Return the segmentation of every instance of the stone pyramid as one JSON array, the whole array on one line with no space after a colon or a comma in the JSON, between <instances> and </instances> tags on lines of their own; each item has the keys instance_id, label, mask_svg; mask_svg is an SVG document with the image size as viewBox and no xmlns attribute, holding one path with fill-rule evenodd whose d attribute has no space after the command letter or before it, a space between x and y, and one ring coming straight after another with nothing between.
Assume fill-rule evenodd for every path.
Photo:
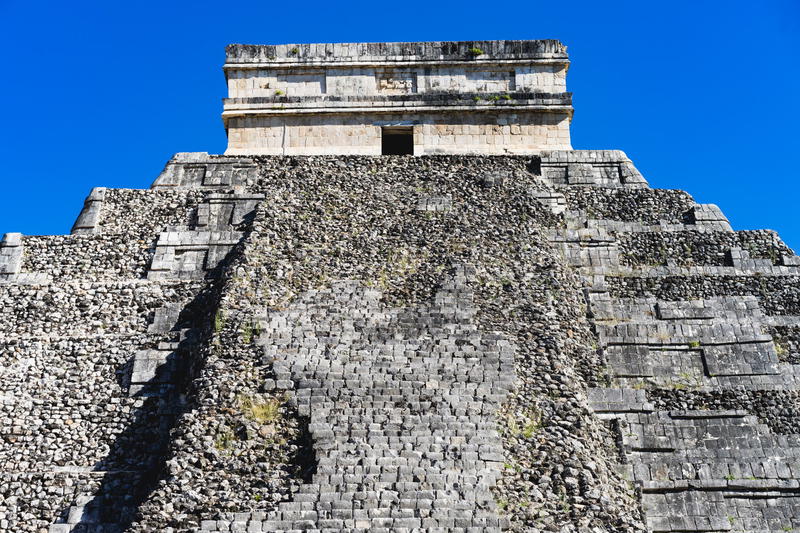
<instances>
[{"instance_id":1,"label":"stone pyramid","mask_svg":"<svg viewBox=\"0 0 800 533\"><path fill-rule=\"evenodd\" d=\"M524 531L776 532L800 530L800 441L796 365L800 363L800 260L772 231L734 231L717 206L697 203L683 191L652 189L622 151L559 149L568 98L521 85L565 70L565 48L550 41L463 43L412 43L229 48L229 80L249 79L259 91L277 68L282 95L235 97L240 123L227 122L229 132L258 120L317 144L283 144L281 154L258 154L269 136L239 134L232 154L178 153L148 190L94 188L69 236L29 236L7 232L0 246L0 397L2 410L0 532L479 532ZM380 156L382 138L412 134L413 155ZM314 69L325 69L325 91L338 83L345 95L297 94L316 84ZM458 85L462 92L422 91L433 79ZM380 94L346 94L366 78ZM350 127L375 133L352 138L349 150L341 143ZM411 103L416 108L388 115L385 105ZM518 146L512 155L496 154L498 146ZM472 131L464 122L481 122L488 127Z\"/></svg>"}]
</instances>

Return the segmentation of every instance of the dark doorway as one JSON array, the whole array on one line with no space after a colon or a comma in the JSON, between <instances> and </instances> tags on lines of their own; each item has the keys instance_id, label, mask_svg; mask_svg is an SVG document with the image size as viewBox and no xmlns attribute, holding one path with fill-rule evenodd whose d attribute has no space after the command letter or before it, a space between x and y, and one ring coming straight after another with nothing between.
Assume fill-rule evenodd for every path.
<instances>
[{"instance_id":1,"label":"dark doorway","mask_svg":"<svg viewBox=\"0 0 800 533\"><path fill-rule=\"evenodd\" d=\"M413 136L413 131L411 127L384 127L382 130L382 155L414 155Z\"/></svg>"}]
</instances>

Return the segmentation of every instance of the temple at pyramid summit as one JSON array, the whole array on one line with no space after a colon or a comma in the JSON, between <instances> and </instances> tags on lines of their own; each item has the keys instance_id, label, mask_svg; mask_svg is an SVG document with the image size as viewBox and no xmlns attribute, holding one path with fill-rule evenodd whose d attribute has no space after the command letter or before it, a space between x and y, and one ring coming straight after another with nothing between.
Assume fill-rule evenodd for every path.
<instances>
[{"instance_id":1,"label":"temple at pyramid summit","mask_svg":"<svg viewBox=\"0 0 800 533\"><path fill-rule=\"evenodd\" d=\"M566 75L569 63L565 45L553 40L535 41L313 44L265 46L229 45L224 69L228 85L228 97L224 103L223 118L228 136L227 154L302 155L333 155L530 154L544 149L570 150L569 126L572 115L571 94L566 91Z\"/></svg>"},{"instance_id":2,"label":"temple at pyramid summit","mask_svg":"<svg viewBox=\"0 0 800 533\"><path fill-rule=\"evenodd\" d=\"M568 48L556 40L399 43L230 45L223 68L229 90L221 111L229 142L225 153L177 152L147 189L93 188L68 235L37 236L6 232L0 243L0 532L60 533L229 532L401 533L600 532L786 532L800 529L800 258L770 230L735 231L717 205L697 203L686 191L653 189L623 151L571 149L572 101L566 85Z\"/></svg>"}]
</instances>

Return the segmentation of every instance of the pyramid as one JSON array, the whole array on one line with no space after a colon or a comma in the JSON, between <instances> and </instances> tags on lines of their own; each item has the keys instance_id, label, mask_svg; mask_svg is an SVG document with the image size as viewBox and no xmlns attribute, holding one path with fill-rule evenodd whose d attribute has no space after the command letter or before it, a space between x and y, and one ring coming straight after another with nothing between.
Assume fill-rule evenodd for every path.
<instances>
[{"instance_id":1,"label":"pyramid","mask_svg":"<svg viewBox=\"0 0 800 533\"><path fill-rule=\"evenodd\" d=\"M484 41L478 42L230 45L224 67L230 91L222 113L230 144L225 154L177 153L147 190L94 188L68 236L34 236L6 233L0 245L0 401L4 429L0 447L0 532L497 532L703 531L776 532L800 529L800 429L796 370L800 360L800 259L771 231L735 231L717 206L697 203L684 191L653 189L622 151L570 149L571 95L566 91L567 49L557 41Z\"/></svg>"}]
</instances>

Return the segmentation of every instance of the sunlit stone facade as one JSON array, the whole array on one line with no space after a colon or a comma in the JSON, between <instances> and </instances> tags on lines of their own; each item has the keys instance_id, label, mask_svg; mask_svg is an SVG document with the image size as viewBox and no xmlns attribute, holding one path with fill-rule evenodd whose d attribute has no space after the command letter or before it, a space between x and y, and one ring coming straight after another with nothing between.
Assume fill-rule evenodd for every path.
<instances>
[{"instance_id":1,"label":"sunlit stone facade","mask_svg":"<svg viewBox=\"0 0 800 533\"><path fill-rule=\"evenodd\" d=\"M566 91L566 75L569 64L565 46L557 41L511 41L273 45L229 45L225 67L229 98L225 99L223 117L228 135L228 154L347 154L378 155L382 153L444 154L526 154L548 149L571 149L569 127L572 115L571 94Z\"/></svg>"}]
</instances>

